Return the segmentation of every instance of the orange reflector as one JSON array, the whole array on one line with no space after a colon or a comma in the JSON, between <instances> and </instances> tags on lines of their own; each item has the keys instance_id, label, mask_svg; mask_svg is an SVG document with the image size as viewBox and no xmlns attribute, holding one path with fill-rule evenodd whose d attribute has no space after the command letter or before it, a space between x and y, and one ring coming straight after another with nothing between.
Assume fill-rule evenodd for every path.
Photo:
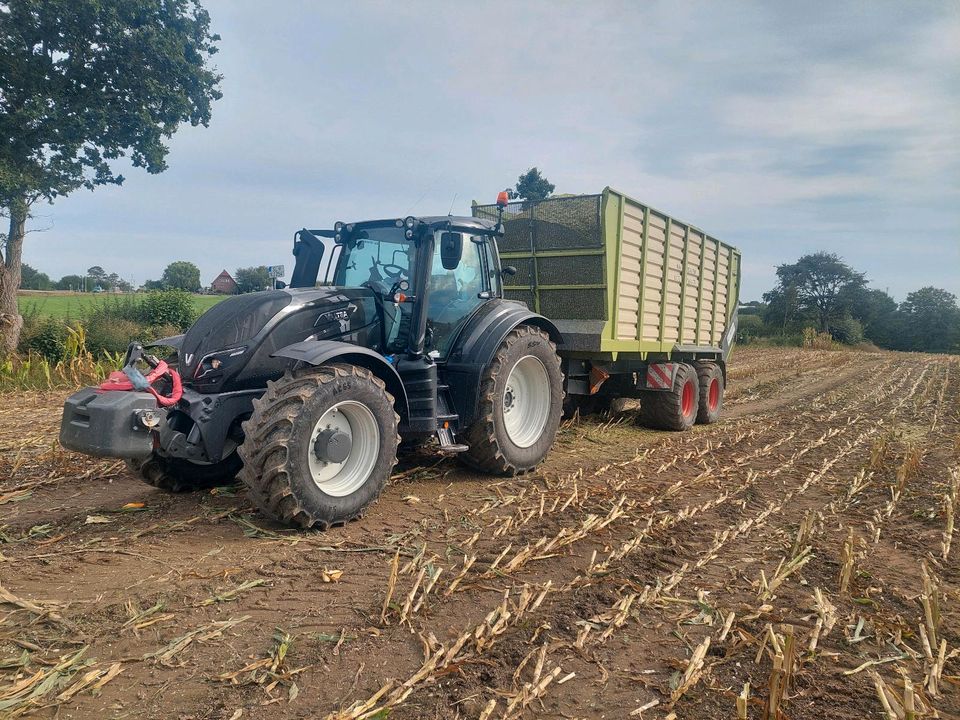
<instances>
[{"instance_id":1,"label":"orange reflector","mask_svg":"<svg viewBox=\"0 0 960 720\"><path fill-rule=\"evenodd\" d=\"M590 374L590 394L592 395L597 393L602 385L610 376L606 371L596 367L591 367Z\"/></svg>"},{"instance_id":2,"label":"orange reflector","mask_svg":"<svg viewBox=\"0 0 960 720\"><path fill-rule=\"evenodd\" d=\"M402 293L397 293L395 296L395 301L398 303L402 303L406 301L406 295Z\"/></svg>"}]
</instances>

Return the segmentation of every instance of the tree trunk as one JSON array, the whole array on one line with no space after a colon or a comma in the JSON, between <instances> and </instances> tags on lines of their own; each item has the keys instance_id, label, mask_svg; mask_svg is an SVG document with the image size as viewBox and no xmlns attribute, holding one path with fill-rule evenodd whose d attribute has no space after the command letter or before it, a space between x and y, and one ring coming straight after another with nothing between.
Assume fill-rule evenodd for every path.
<instances>
[{"instance_id":1,"label":"tree trunk","mask_svg":"<svg viewBox=\"0 0 960 720\"><path fill-rule=\"evenodd\" d=\"M0 357L12 353L16 350L23 323L18 307L17 294L21 279L22 250L27 212L27 203L19 200L9 207L10 221L6 244L0 260Z\"/></svg>"}]
</instances>

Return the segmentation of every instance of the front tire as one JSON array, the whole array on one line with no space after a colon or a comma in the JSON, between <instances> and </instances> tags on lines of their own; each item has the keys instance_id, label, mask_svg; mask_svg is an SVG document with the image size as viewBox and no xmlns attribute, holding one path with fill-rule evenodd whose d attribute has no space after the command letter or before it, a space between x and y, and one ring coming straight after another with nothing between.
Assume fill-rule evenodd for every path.
<instances>
[{"instance_id":1,"label":"front tire","mask_svg":"<svg viewBox=\"0 0 960 720\"><path fill-rule=\"evenodd\" d=\"M563 376L555 345L544 331L532 326L520 326L509 333L482 375L478 418L466 431L465 440L470 449L458 456L469 466L491 474L516 475L532 470L542 462L554 441L561 417L563 402Z\"/></svg>"},{"instance_id":2,"label":"front tire","mask_svg":"<svg viewBox=\"0 0 960 720\"><path fill-rule=\"evenodd\" d=\"M245 439L239 450L244 462L240 477L249 490L248 496L264 514L283 523L324 529L359 518L367 506L378 498L396 462L398 417L394 410L394 402L382 381L365 368L343 364L288 372L279 380L268 383L265 394L254 402L253 415L244 424Z\"/></svg>"},{"instance_id":3,"label":"front tire","mask_svg":"<svg viewBox=\"0 0 960 720\"><path fill-rule=\"evenodd\" d=\"M191 491L232 484L242 466L242 461L236 451L216 463L197 464L181 458L166 457L154 454L144 460L126 460L127 468L147 484L162 490L175 493Z\"/></svg>"}]
</instances>

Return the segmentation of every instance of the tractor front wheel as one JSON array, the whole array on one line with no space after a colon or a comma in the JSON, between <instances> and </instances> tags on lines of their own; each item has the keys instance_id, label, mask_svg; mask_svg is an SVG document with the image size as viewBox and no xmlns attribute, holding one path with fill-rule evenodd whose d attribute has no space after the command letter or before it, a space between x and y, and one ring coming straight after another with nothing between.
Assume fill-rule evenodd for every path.
<instances>
[{"instance_id":1,"label":"tractor front wheel","mask_svg":"<svg viewBox=\"0 0 960 720\"><path fill-rule=\"evenodd\" d=\"M342 363L285 373L281 379L268 383L265 394L254 402L254 413L243 425L245 439L239 450L244 462L240 477L249 490L248 496L263 513L283 523L325 529L360 517L367 506L379 497L396 462L398 417L395 412L393 399L382 381L365 368Z\"/></svg>"},{"instance_id":2,"label":"tractor front wheel","mask_svg":"<svg viewBox=\"0 0 960 720\"><path fill-rule=\"evenodd\" d=\"M242 461L235 450L217 463L198 464L184 459L167 457L154 454L143 460L126 460L127 468L144 482L159 489L174 493L185 492L232 484L242 466Z\"/></svg>"}]
</instances>

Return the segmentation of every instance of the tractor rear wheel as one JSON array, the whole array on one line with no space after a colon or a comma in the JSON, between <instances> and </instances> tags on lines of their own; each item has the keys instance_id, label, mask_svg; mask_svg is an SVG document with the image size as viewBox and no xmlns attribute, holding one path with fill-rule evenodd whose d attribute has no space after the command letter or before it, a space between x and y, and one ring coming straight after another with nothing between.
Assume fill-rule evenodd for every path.
<instances>
[{"instance_id":1,"label":"tractor rear wheel","mask_svg":"<svg viewBox=\"0 0 960 720\"><path fill-rule=\"evenodd\" d=\"M696 363L699 388L699 409L697 415L697 422L703 424L716 423L720 416L723 404L724 386L723 374L719 366L713 363Z\"/></svg>"},{"instance_id":2,"label":"tractor rear wheel","mask_svg":"<svg viewBox=\"0 0 960 720\"><path fill-rule=\"evenodd\" d=\"M199 464L184 459L161 456L154 454L143 460L126 460L127 468L144 482L150 485L169 492L185 492L232 484L243 464L238 452L234 451L217 463Z\"/></svg>"},{"instance_id":3,"label":"tractor rear wheel","mask_svg":"<svg viewBox=\"0 0 960 720\"><path fill-rule=\"evenodd\" d=\"M531 470L541 463L554 441L561 416L563 401L563 376L555 345L544 331L532 326L521 326L508 333L482 376L477 420L469 427L463 437L470 449L458 456L469 466L493 474L517 475Z\"/></svg>"},{"instance_id":4,"label":"tractor rear wheel","mask_svg":"<svg viewBox=\"0 0 960 720\"><path fill-rule=\"evenodd\" d=\"M239 450L244 462L240 477L249 490L248 496L263 513L283 523L325 529L360 517L367 506L380 495L396 462L398 417L394 409L394 401L382 381L365 368L344 364L297 370L269 383L263 396L254 402L254 413L244 424L245 439Z\"/></svg>"},{"instance_id":5,"label":"tractor rear wheel","mask_svg":"<svg viewBox=\"0 0 960 720\"><path fill-rule=\"evenodd\" d=\"M700 395L697 371L691 364L681 363L678 367L672 391L646 391L641 401L641 424L656 429L679 431L691 429L697 419Z\"/></svg>"}]
</instances>

